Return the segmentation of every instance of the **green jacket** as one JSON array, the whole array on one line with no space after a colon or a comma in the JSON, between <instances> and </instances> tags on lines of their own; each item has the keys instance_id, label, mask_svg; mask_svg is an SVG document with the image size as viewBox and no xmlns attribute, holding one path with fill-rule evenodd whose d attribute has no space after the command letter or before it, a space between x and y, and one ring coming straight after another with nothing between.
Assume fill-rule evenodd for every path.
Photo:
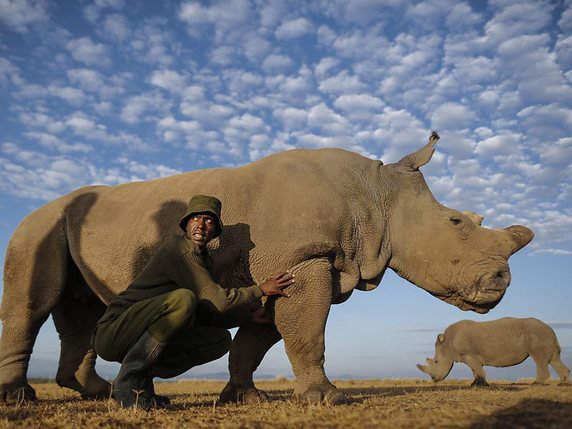
<instances>
[{"instance_id":1,"label":"green jacket","mask_svg":"<svg viewBox=\"0 0 572 429\"><path fill-rule=\"evenodd\" d=\"M115 297L108 306L107 310L98 323L103 323L114 319L133 304L140 301L167 293L179 288L187 288L196 294L200 306L212 313L224 313L242 306L253 303L262 297L263 293L259 286L255 285L246 287L226 289L214 282L206 267L204 255L195 243L183 236L175 235L161 247L153 256L146 267L131 283L128 288Z\"/></svg>"}]
</instances>

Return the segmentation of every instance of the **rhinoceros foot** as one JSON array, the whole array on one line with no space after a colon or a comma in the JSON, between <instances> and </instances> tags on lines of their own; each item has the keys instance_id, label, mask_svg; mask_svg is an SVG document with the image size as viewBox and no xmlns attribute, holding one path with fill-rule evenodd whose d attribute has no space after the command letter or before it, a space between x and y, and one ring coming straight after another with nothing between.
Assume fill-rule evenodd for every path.
<instances>
[{"instance_id":1,"label":"rhinoceros foot","mask_svg":"<svg viewBox=\"0 0 572 429\"><path fill-rule=\"evenodd\" d=\"M18 404L24 402L37 400L36 392L30 385L26 383L25 385L4 385L0 386L0 402L11 404Z\"/></svg>"},{"instance_id":2,"label":"rhinoceros foot","mask_svg":"<svg viewBox=\"0 0 572 429\"><path fill-rule=\"evenodd\" d=\"M107 386L95 391L87 391L81 392L81 397L82 399L91 400L104 400L109 399L111 391L111 384L107 382Z\"/></svg>"},{"instance_id":3,"label":"rhinoceros foot","mask_svg":"<svg viewBox=\"0 0 572 429\"><path fill-rule=\"evenodd\" d=\"M79 376L73 375L65 377L58 374L56 377L56 381L59 386L74 390L80 393L82 399L109 399L111 392L111 384L100 377L94 372L94 371L85 376Z\"/></svg>"},{"instance_id":4,"label":"rhinoceros foot","mask_svg":"<svg viewBox=\"0 0 572 429\"><path fill-rule=\"evenodd\" d=\"M336 388L330 386L324 387L317 385L312 385L305 392L300 395L296 395L296 398L301 401L311 404L315 404L324 403L330 405L345 405L349 403L349 401L345 394Z\"/></svg>"},{"instance_id":5,"label":"rhinoceros foot","mask_svg":"<svg viewBox=\"0 0 572 429\"><path fill-rule=\"evenodd\" d=\"M489 383L483 378L479 378L481 377L477 378L472 382L471 386L476 387L488 387L489 385Z\"/></svg>"},{"instance_id":6,"label":"rhinoceros foot","mask_svg":"<svg viewBox=\"0 0 572 429\"><path fill-rule=\"evenodd\" d=\"M219 403L237 403L252 404L270 401L267 393L252 386L246 387L235 385L229 382L221 392L219 396Z\"/></svg>"}]
</instances>

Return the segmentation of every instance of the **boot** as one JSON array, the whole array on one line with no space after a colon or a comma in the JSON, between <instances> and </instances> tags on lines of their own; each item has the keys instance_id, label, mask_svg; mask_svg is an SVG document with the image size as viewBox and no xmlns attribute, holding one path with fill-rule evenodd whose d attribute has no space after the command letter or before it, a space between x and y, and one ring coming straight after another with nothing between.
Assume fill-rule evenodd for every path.
<instances>
[{"instance_id":1,"label":"boot","mask_svg":"<svg viewBox=\"0 0 572 429\"><path fill-rule=\"evenodd\" d=\"M153 393L152 376L150 376L149 371L154 365L166 344L158 341L146 331L129 351L124 358L118 374L113 383L113 397L123 408L137 408L148 410L156 405Z\"/></svg>"}]
</instances>

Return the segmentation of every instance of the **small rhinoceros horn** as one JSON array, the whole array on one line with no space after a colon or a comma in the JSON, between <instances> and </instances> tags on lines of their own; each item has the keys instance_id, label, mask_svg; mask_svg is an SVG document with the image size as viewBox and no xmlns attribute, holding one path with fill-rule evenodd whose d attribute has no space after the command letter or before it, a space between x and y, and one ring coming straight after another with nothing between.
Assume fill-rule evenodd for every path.
<instances>
[{"instance_id":1,"label":"small rhinoceros horn","mask_svg":"<svg viewBox=\"0 0 572 429\"><path fill-rule=\"evenodd\" d=\"M463 211L463 215L464 214L471 219L472 222L479 226L481 226L484 219L485 218L477 213L470 211Z\"/></svg>"}]
</instances>

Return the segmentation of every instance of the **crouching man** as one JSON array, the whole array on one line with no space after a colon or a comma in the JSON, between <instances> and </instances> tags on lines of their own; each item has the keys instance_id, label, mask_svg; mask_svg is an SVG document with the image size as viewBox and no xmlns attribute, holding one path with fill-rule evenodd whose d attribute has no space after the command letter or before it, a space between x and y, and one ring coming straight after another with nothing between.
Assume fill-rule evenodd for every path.
<instances>
[{"instance_id":1,"label":"crouching man","mask_svg":"<svg viewBox=\"0 0 572 429\"><path fill-rule=\"evenodd\" d=\"M207 268L206 244L220 234L223 228L221 220L221 202L213 196L197 195L191 199L186 213L179 224L185 235L175 235L156 252L142 272L109 305L107 310L97 324L94 336L94 349L104 360L121 362L121 367L112 387L112 397L121 407L147 409L168 404L170 399L154 394L153 377L170 378L179 375L191 368L220 358L230 350L231 335L226 329L196 324L197 305L206 305L220 315L243 306L247 307L259 302L262 296L278 295L288 296L284 289L294 282L293 276L287 272L280 273L261 284L247 287L226 289L214 282Z\"/></svg>"}]
</instances>

